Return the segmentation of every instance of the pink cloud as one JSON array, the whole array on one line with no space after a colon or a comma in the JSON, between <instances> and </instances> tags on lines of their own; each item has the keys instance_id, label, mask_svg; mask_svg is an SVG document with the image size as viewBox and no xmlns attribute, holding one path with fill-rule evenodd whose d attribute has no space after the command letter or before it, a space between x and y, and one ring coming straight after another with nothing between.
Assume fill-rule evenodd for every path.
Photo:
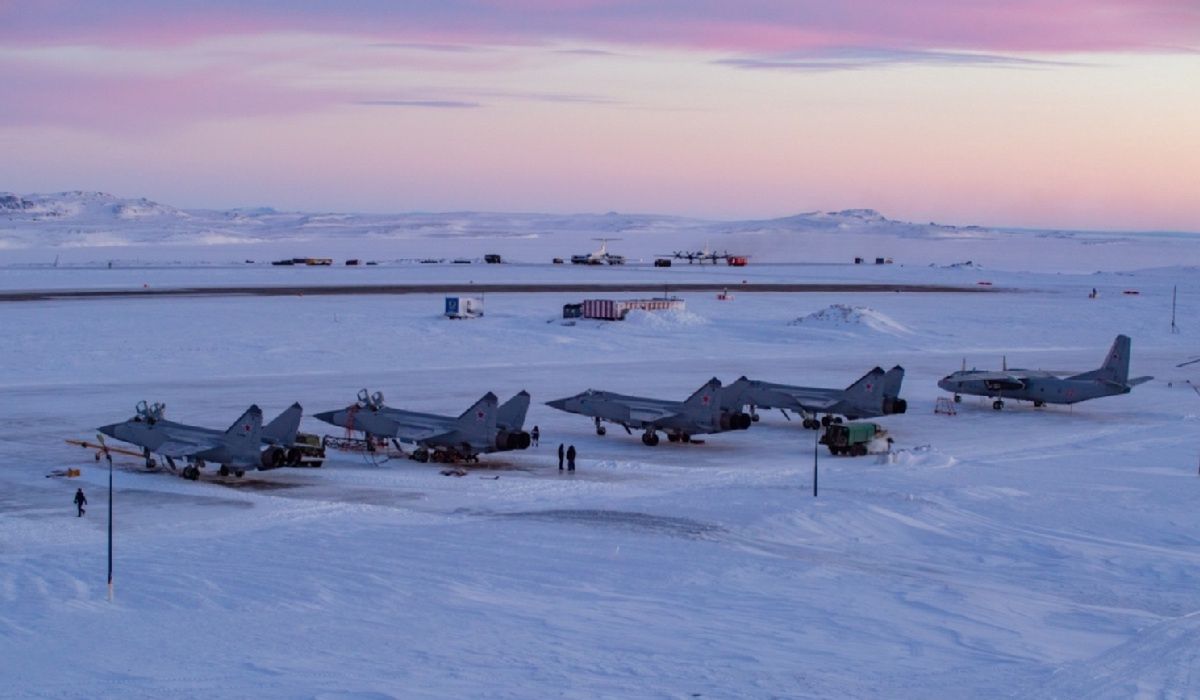
<instances>
[{"instance_id":1,"label":"pink cloud","mask_svg":"<svg viewBox=\"0 0 1200 700\"><path fill-rule=\"evenodd\" d=\"M101 3L77 1L8 4L0 7L0 41L16 45L81 42L113 45L164 45L218 35L275 31L343 32L395 40L449 44L527 43L574 41L749 52L772 52L833 46L1047 52L1169 50L1200 45L1200 7L1192 0L1010 0L1002 3L953 0L860 0L832 3L825 0L760 0L756 2L695 2L691 0L646 0L642 2L602 0L518 0L444 0L426 3L396 3L377 0L349 4L330 0L307 2L300 9L292 2L248 2L183 0L169 3L147 0Z\"/></svg>"},{"instance_id":2,"label":"pink cloud","mask_svg":"<svg viewBox=\"0 0 1200 700\"><path fill-rule=\"evenodd\" d=\"M224 70L209 68L171 77L88 75L23 66L18 68L7 67L6 91L21 98L0 101L0 126L72 126L117 133L137 133L204 119L234 117L248 117L304 111L345 100L345 95L333 92L287 89L244 81Z\"/></svg>"}]
</instances>

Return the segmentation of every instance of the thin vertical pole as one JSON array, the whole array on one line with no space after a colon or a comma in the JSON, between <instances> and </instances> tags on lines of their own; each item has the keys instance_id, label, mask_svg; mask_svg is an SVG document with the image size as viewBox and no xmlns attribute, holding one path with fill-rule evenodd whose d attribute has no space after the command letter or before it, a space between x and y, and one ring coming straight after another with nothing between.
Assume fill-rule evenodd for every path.
<instances>
[{"instance_id":1,"label":"thin vertical pole","mask_svg":"<svg viewBox=\"0 0 1200 700\"><path fill-rule=\"evenodd\" d=\"M108 513L108 558L107 591L109 601L113 601L113 467L111 455L106 448L105 452L107 459L109 468Z\"/></svg>"},{"instance_id":2,"label":"thin vertical pole","mask_svg":"<svg viewBox=\"0 0 1200 700\"><path fill-rule=\"evenodd\" d=\"M818 495L818 462L820 429L819 428L814 432L813 475L813 496L815 499Z\"/></svg>"},{"instance_id":3,"label":"thin vertical pole","mask_svg":"<svg viewBox=\"0 0 1200 700\"><path fill-rule=\"evenodd\" d=\"M1173 333L1178 333L1178 329L1176 325L1176 309L1177 289L1177 285L1173 286L1172 303L1171 332Z\"/></svg>"}]
</instances>

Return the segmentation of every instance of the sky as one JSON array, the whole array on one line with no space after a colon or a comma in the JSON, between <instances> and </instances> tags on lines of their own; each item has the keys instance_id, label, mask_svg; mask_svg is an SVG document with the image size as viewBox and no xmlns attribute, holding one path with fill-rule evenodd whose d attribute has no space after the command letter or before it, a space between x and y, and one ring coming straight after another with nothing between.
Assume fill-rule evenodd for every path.
<instances>
[{"instance_id":1,"label":"sky","mask_svg":"<svg viewBox=\"0 0 1200 700\"><path fill-rule=\"evenodd\" d=\"M98 190L190 208L269 206L288 210L386 212L418 211L641 212L727 219L784 216L804 211L872 207L896 219L1029 227L1200 231L1200 0L752 0L442 0L426 2L198 0L0 1L0 191Z\"/></svg>"}]
</instances>

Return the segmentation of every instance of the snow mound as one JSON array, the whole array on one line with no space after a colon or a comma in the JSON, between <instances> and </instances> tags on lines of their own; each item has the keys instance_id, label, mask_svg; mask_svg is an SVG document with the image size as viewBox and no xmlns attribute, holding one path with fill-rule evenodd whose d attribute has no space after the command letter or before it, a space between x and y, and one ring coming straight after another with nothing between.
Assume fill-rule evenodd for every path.
<instances>
[{"instance_id":1,"label":"snow mound","mask_svg":"<svg viewBox=\"0 0 1200 700\"><path fill-rule=\"evenodd\" d=\"M634 309L628 312L624 321L630 325L654 328L687 327L704 325L709 323L708 319L685 310L649 311Z\"/></svg>"},{"instance_id":2,"label":"snow mound","mask_svg":"<svg viewBox=\"0 0 1200 700\"><path fill-rule=\"evenodd\" d=\"M811 313L804 317L795 319L789 325L843 330L860 327L872 331L894 335L912 335L911 330L882 313L868 307L835 304L821 310Z\"/></svg>"},{"instance_id":3,"label":"snow mound","mask_svg":"<svg viewBox=\"0 0 1200 700\"><path fill-rule=\"evenodd\" d=\"M889 464L901 467L918 469L940 469L952 467L959 462L956 458L946 455L929 445L922 445L914 447L896 450L889 454L880 455L879 460L881 464Z\"/></svg>"}]
</instances>

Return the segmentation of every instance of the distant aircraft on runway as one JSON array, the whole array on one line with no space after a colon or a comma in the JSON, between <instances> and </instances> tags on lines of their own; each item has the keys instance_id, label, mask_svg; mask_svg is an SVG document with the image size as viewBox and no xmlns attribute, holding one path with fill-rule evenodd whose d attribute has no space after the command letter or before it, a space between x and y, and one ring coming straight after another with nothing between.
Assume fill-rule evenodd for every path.
<instances>
[{"instance_id":1,"label":"distant aircraft on runway","mask_svg":"<svg viewBox=\"0 0 1200 700\"><path fill-rule=\"evenodd\" d=\"M598 436L607 433L602 421L619 424L632 434L632 429L643 429L642 442L650 447L659 443L658 431L664 432L670 442L690 442L693 435L748 429L751 423L750 415L740 412L740 406L733 405L732 396L723 389L719 380L714 377L683 402L617 394L610 392L590 389L574 396L547 402L549 406L563 411L593 417Z\"/></svg>"},{"instance_id":2,"label":"distant aircraft on runway","mask_svg":"<svg viewBox=\"0 0 1200 700\"><path fill-rule=\"evenodd\" d=\"M591 253L570 256L572 264L593 265L623 265L627 259L624 256L607 252L607 243L614 240L621 240L617 238L595 238L602 243L597 250Z\"/></svg>"},{"instance_id":3,"label":"distant aircraft on runway","mask_svg":"<svg viewBox=\"0 0 1200 700\"><path fill-rule=\"evenodd\" d=\"M103 426L97 429L106 436L142 447L148 469L155 466L151 454L162 455L173 469L175 459L185 459L189 464L181 471L184 477L194 480L199 477L199 470L208 462L220 464L220 476L228 476L231 472L240 478L246 470L265 470L284 466L287 447L294 443L302 415L300 403L295 403L264 427L262 423L262 410L254 404L225 431L173 422L163 418L164 405L160 403L150 404L140 401L134 417L124 422Z\"/></svg>"},{"instance_id":4,"label":"distant aircraft on runway","mask_svg":"<svg viewBox=\"0 0 1200 700\"><path fill-rule=\"evenodd\" d=\"M1144 376L1130 379L1128 375L1131 346L1130 337L1118 334L1102 366L1098 369L1078 374L1037 370L1011 369L1005 368L999 371L965 370L952 373L938 382L939 387L954 394L954 401L959 402L963 394L983 396L993 399L993 409L998 410L1004 408L1004 398L1031 401L1036 408L1048 404L1071 404L1095 398L1129 393L1133 387L1148 381L1154 377Z\"/></svg>"},{"instance_id":5,"label":"distant aircraft on runway","mask_svg":"<svg viewBox=\"0 0 1200 700\"><path fill-rule=\"evenodd\" d=\"M687 260L689 264L698 262L702 265L709 261L715 265L718 261L724 260L731 266L745 266L749 256L745 255L732 254L727 250L720 252L713 250L706 244L702 250L676 250L671 253L671 257L682 260Z\"/></svg>"},{"instance_id":6,"label":"distant aircraft on runway","mask_svg":"<svg viewBox=\"0 0 1200 700\"><path fill-rule=\"evenodd\" d=\"M907 402L898 397L905 372L902 367L896 366L886 372L877 366L845 389L809 387L772 383L741 377L727 388L741 405L750 407L751 416L757 421L757 408L779 408L786 417L789 410L802 414L804 428L816 429L830 421L833 416L844 416L851 420L906 412Z\"/></svg>"},{"instance_id":7,"label":"distant aircraft on runway","mask_svg":"<svg viewBox=\"0 0 1200 700\"><path fill-rule=\"evenodd\" d=\"M523 428L530 400L529 393L521 391L503 405L499 405L497 396L490 391L459 416L446 416L392 408L385 405L382 393L370 394L363 388L358 395L356 403L344 409L315 414L316 419L350 430L360 431L373 438L390 438L416 444L426 449L425 458L438 462L475 461L480 454L529 448L531 437Z\"/></svg>"}]
</instances>

